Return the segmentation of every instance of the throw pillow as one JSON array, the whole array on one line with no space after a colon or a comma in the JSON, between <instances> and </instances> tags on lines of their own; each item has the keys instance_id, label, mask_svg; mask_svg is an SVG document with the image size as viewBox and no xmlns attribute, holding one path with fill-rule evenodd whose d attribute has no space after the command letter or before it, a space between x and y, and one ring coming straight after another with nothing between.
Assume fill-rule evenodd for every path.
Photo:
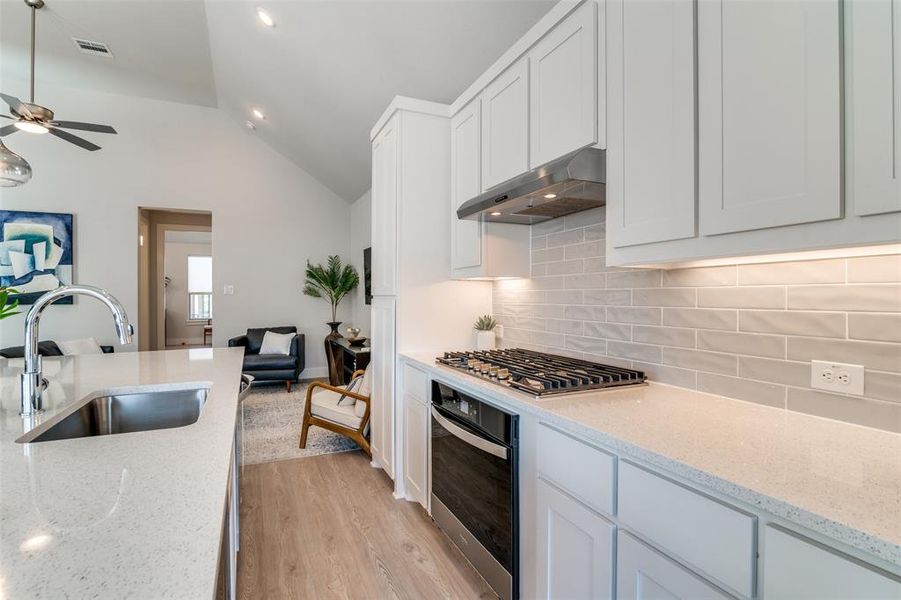
<instances>
[{"instance_id":1,"label":"throw pillow","mask_svg":"<svg viewBox=\"0 0 901 600\"><path fill-rule=\"evenodd\" d=\"M295 334L291 333L281 334L269 331L264 334L259 354L263 355L270 354L285 355L289 355L291 344Z\"/></svg>"},{"instance_id":2,"label":"throw pillow","mask_svg":"<svg viewBox=\"0 0 901 600\"><path fill-rule=\"evenodd\" d=\"M103 354L97 341L92 337L88 338L56 342L63 355Z\"/></svg>"},{"instance_id":3,"label":"throw pillow","mask_svg":"<svg viewBox=\"0 0 901 600\"><path fill-rule=\"evenodd\" d=\"M358 377L351 381L347 386L339 386L343 389L350 392L359 393L359 389L362 378ZM353 406L357 402L355 398L342 394L338 402L339 407L344 405Z\"/></svg>"}]
</instances>

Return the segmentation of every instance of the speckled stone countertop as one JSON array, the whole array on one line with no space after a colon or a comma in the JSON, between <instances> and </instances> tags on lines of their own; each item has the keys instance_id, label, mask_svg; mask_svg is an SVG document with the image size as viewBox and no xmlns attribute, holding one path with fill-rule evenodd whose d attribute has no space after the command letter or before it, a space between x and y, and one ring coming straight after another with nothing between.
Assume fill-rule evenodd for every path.
<instances>
[{"instance_id":1,"label":"speckled stone countertop","mask_svg":"<svg viewBox=\"0 0 901 600\"><path fill-rule=\"evenodd\" d=\"M666 471L897 565L901 567L901 435L661 384L581 394L561 398L540 400L434 363L435 353L406 353L403 359L457 388L522 413L536 414L541 420Z\"/></svg>"},{"instance_id":2,"label":"speckled stone countertop","mask_svg":"<svg viewBox=\"0 0 901 600\"><path fill-rule=\"evenodd\" d=\"M19 415L18 377L23 361L0 359L0 599L75 598L197 599L214 597L242 362L242 349L193 349L187 350L44 358L44 376L49 379L41 428L85 397L137 387L157 388L209 387L207 399L197 423L180 428L25 444L15 442L30 428Z\"/></svg>"}]
</instances>

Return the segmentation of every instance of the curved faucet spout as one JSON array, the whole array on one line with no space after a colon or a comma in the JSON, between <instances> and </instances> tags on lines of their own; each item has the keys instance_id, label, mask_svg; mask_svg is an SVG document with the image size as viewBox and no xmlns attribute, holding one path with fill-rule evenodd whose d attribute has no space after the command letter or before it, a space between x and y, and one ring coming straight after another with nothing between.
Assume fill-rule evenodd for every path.
<instances>
[{"instance_id":1,"label":"curved faucet spout","mask_svg":"<svg viewBox=\"0 0 901 600\"><path fill-rule=\"evenodd\" d=\"M111 311L120 343L127 344L131 343L134 330L128 319L125 309L119 301L106 291L98 287L77 285L62 286L39 297L27 313L25 318L24 365L24 372L21 377L21 396L20 415L29 416L42 410L42 394L44 382L41 372L41 358L38 352L40 318L46 307L63 297L73 295L83 295L95 298L105 304Z\"/></svg>"}]
</instances>

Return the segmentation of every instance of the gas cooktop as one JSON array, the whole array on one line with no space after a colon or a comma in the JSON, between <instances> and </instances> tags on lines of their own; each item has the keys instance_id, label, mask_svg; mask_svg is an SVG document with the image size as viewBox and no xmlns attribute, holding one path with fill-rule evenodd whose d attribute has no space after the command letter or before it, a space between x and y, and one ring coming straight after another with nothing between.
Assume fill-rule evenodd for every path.
<instances>
[{"instance_id":1,"label":"gas cooktop","mask_svg":"<svg viewBox=\"0 0 901 600\"><path fill-rule=\"evenodd\" d=\"M645 384L647 376L640 371L524 349L515 348L499 350L447 352L441 357L435 358L438 363L460 370L489 381L539 397Z\"/></svg>"}]
</instances>

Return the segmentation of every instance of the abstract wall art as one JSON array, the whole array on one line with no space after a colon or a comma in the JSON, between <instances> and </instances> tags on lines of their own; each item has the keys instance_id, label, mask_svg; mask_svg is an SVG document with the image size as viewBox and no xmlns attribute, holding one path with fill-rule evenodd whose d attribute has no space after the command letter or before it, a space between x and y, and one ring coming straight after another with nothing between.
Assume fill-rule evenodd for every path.
<instances>
[{"instance_id":1,"label":"abstract wall art","mask_svg":"<svg viewBox=\"0 0 901 600\"><path fill-rule=\"evenodd\" d=\"M0 286L15 288L19 293L10 299L18 299L21 305L30 305L44 293L63 285L71 284L73 280L73 214L0 210ZM70 296L59 300L56 304L72 304L74 299Z\"/></svg>"}]
</instances>

